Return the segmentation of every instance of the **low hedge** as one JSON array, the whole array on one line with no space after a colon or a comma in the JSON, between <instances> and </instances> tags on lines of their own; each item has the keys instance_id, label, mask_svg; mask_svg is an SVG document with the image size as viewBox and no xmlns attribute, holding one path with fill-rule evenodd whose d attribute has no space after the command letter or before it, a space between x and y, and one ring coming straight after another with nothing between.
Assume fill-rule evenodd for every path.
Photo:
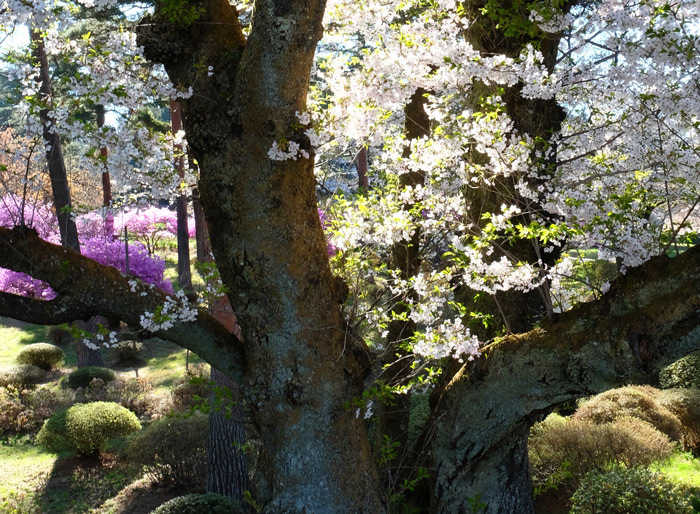
<instances>
[{"instance_id":1,"label":"low hedge","mask_svg":"<svg viewBox=\"0 0 700 514\"><path fill-rule=\"evenodd\" d=\"M688 514L693 512L686 491L663 475L643 468L617 468L606 472L592 471L585 476L579 488L572 497L571 514Z\"/></svg>"},{"instance_id":2,"label":"low hedge","mask_svg":"<svg viewBox=\"0 0 700 514\"><path fill-rule=\"evenodd\" d=\"M152 482L158 485L181 488L195 487L204 484L206 477L207 436L208 418L199 411L190 416L170 416L159 419L131 438L127 452L127 459L131 462L143 466Z\"/></svg>"},{"instance_id":3,"label":"low hedge","mask_svg":"<svg viewBox=\"0 0 700 514\"><path fill-rule=\"evenodd\" d=\"M106 383L115 380L116 377L115 372L107 368L92 366L86 366L73 371L68 377L68 384L70 388L75 389L79 387L88 387L93 379L97 378Z\"/></svg>"},{"instance_id":4,"label":"low hedge","mask_svg":"<svg viewBox=\"0 0 700 514\"><path fill-rule=\"evenodd\" d=\"M23 347L17 355L17 362L21 364L33 365L45 370L49 370L56 367L62 363L65 356L63 351L58 346L47 343L36 343Z\"/></svg>"},{"instance_id":5,"label":"low hedge","mask_svg":"<svg viewBox=\"0 0 700 514\"><path fill-rule=\"evenodd\" d=\"M5 366L0 369L0 386L5 387L10 386L20 390L34 386L43 380L46 374L44 370L36 366L28 364L21 364L19 365Z\"/></svg>"}]
</instances>

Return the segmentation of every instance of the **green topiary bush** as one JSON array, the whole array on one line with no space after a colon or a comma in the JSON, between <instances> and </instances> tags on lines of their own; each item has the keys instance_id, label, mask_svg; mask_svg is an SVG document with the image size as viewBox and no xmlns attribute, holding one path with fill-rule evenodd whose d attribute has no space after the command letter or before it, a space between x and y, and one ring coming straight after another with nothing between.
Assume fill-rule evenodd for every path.
<instances>
[{"instance_id":1,"label":"green topiary bush","mask_svg":"<svg viewBox=\"0 0 700 514\"><path fill-rule=\"evenodd\" d=\"M585 476L580 487L572 497L571 514L687 514L693 511L685 491L662 474L639 468L617 468L604 473L593 471Z\"/></svg>"},{"instance_id":2,"label":"green topiary bush","mask_svg":"<svg viewBox=\"0 0 700 514\"><path fill-rule=\"evenodd\" d=\"M245 510L240 503L228 497L212 493L204 494L191 494L175 498L163 504L151 512L151 514L194 514L198 513L213 514L245 514Z\"/></svg>"},{"instance_id":3,"label":"green topiary bush","mask_svg":"<svg viewBox=\"0 0 700 514\"><path fill-rule=\"evenodd\" d=\"M130 363L137 362L141 357L144 350L144 346L142 342L135 340L123 340L125 341L120 341L114 349L116 359L118 363Z\"/></svg>"},{"instance_id":4,"label":"green topiary bush","mask_svg":"<svg viewBox=\"0 0 700 514\"><path fill-rule=\"evenodd\" d=\"M551 415L541 423L536 424L531 430L528 446L532 481L536 490L545 490L563 485L565 489L573 491L583 476L591 470L604 470L612 464L623 464L627 466L647 466L653 462L665 459L672 454L674 446L667 436L657 430L647 422L631 417L619 418L611 423L598 424L586 419L564 418L557 415Z\"/></svg>"},{"instance_id":5,"label":"green topiary bush","mask_svg":"<svg viewBox=\"0 0 700 514\"><path fill-rule=\"evenodd\" d=\"M92 366L86 366L73 371L68 377L68 384L70 388L75 389L79 387L88 387L93 379L99 379L106 383L113 381L116 377L115 373L111 370L107 368Z\"/></svg>"},{"instance_id":6,"label":"green topiary bush","mask_svg":"<svg viewBox=\"0 0 700 514\"><path fill-rule=\"evenodd\" d=\"M613 422L616 418L627 416L637 418L649 423L675 441L682 441L683 427L680 419L661 403L658 398L659 390L649 386L626 386L621 388L611 390L595 396L584 402L580 405L573 417L582 420L588 420L598 424Z\"/></svg>"},{"instance_id":7,"label":"green topiary bush","mask_svg":"<svg viewBox=\"0 0 700 514\"><path fill-rule=\"evenodd\" d=\"M37 442L49 450L56 452L70 450L82 455L89 455L102 449L108 441L138 431L141 427L139 421L133 413L121 406L112 402L96 402L85 404L77 404L67 409L60 410L47 420L37 436Z\"/></svg>"},{"instance_id":8,"label":"green topiary bush","mask_svg":"<svg viewBox=\"0 0 700 514\"><path fill-rule=\"evenodd\" d=\"M20 390L26 388L32 387L42 381L47 373L37 366L26 364L7 366L0 368L0 386L5 387L10 386Z\"/></svg>"},{"instance_id":9,"label":"green topiary bush","mask_svg":"<svg viewBox=\"0 0 700 514\"><path fill-rule=\"evenodd\" d=\"M159 419L131 439L127 452L127 459L132 462L144 466L147 474L154 484L164 486L186 488L204 485L206 477L206 458L208 417L199 411L190 416L172 416Z\"/></svg>"},{"instance_id":10,"label":"green topiary bush","mask_svg":"<svg viewBox=\"0 0 700 514\"><path fill-rule=\"evenodd\" d=\"M21 364L33 365L45 370L49 370L56 367L63 362L65 356L63 351L57 346L47 343L37 343L26 346L20 350L17 356L17 362Z\"/></svg>"},{"instance_id":11,"label":"green topiary bush","mask_svg":"<svg viewBox=\"0 0 700 514\"><path fill-rule=\"evenodd\" d=\"M681 388L700 389L700 351L696 351L678 360L662 369L659 375L659 381L662 389Z\"/></svg>"}]
</instances>

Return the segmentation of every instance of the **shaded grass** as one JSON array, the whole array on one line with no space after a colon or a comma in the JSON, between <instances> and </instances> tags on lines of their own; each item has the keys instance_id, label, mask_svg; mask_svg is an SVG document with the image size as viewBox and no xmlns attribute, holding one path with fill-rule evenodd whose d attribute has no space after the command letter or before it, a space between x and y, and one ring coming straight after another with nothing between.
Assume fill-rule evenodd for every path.
<instances>
[{"instance_id":1,"label":"shaded grass","mask_svg":"<svg viewBox=\"0 0 700 514\"><path fill-rule=\"evenodd\" d=\"M152 338L144 341L143 365L138 368L139 376L147 376L151 384L157 390L166 390L173 385L174 381L186 373L186 367L188 360L190 366L205 362L200 358L189 351L189 358L186 350L170 342L157 338ZM136 375L136 367L131 367Z\"/></svg>"},{"instance_id":2,"label":"shaded grass","mask_svg":"<svg viewBox=\"0 0 700 514\"><path fill-rule=\"evenodd\" d=\"M27 438L15 439L3 440L0 445L0 512L7 513L15 512L19 513L32 512L32 507L37 491L42 489L46 483L56 460L57 456L33 445Z\"/></svg>"}]
</instances>

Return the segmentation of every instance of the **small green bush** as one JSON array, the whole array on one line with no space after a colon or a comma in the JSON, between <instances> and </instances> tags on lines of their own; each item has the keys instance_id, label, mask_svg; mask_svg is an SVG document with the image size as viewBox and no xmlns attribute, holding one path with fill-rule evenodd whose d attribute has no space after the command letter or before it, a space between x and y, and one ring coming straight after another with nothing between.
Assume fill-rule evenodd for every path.
<instances>
[{"instance_id":1,"label":"small green bush","mask_svg":"<svg viewBox=\"0 0 700 514\"><path fill-rule=\"evenodd\" d=\"M659 381L662 389L682 388L695 389L700 389L700 351L696 351L686 356L663 368L659 375Z\"/></svg>"},{"instance_id":2,"label":"small green bush","mask_svg":"<svg viewBox=\"0 0 700 514\"><path fill-rule=\"evenodd\" d=\"M6 387L10 386L20 390L26 388L34 386L43 380L46 374L41 368L30 364L21 364L17 365L7 366L0 368L0 386Z\"/></svg>"},{"instance_id":3,"label":"small green bush","mask_svg":"<svg viewBox=\"0 0 700 514\"><path fill-rule=\"evenodd\" d=\"M208 402L210 396L213 390L211 381L200 374L193 374L191 373L184 377L178 378L175 382L171 391L173 407L174 410L179 411L188 410L204 402Z\"/></svg>"},{"instance_id":4,"label":"small green bush","mask_svg":"<svg viewBox=\"0 0 700 514\"><path fill-rule=\"evenodd\" d=\"M154 484L165 486L186 488L203 485L206 477L206 458L208 417L200 412L195 412L192 416L172 416L159 419L131 439L127 452L127 460L145 467L146 473Z\"/></svg>"},{"instance_id":5,"label":"small green bush","mask_svg":"<svg viewBox=\"0 0 700 514\"><path fill-rule=\"evenodd\" d=\"M151 512L151 514L194 514L198 513L215 514L245 514L245 510L240 503L228 497L212 493L204 494L191 494L175 498L163 504Z\"/></svg>"},{"instance_id":6,"label":"small green bush","mask_svg":"<svg viewBox=\"0 0 700 514\"><path fill-rule=\"evenodd\" d=\"M680 419L661 403L658 398L659 390L649 386L626 386L621 388L610 390L591 398L580 405L573 417L577 419L588 420L599 424L613 422L616 418L627 416L637 418L649 423L675 441L682 441L683 427Z\"/></svg>"},{"instance_id":7,"label":"small green bush","mask_svg":"<svg viewBox=\"0 0 700 514\"><path fill-rule=\"evenodd\" d=\"M532 427L528 444L532 481L536 489L547 489L564 484L565 488L573 490L582 477L591 470L604 470L612 464L623 464L627 466L647 466L653 462L665 459L673 452L674 446L667 436L663 434L647 422L631 417L618 418L611 423L598 424L586 419L564 418L557 415L551 415L543 421Z\"/></svg>"},{"instance_id":8,"label":"small green bush","mask_svg":"<svg viewBox=\"0 0 700 514\"><path fill-rule=\"evenodd\" d=\"M662 474L639 468L617 468L604 473L592 471L584 477L580 487L572 497L571 514L686 514L693 511L685 491Z\"/></svg>"},{"instance_id":9,"label":"small green bush","mask_svg":"<svg viewBox=\"0 0 700 514\"><path fill-rule=\"evenodd\" d=\"M21 364L33 365L45 370L49 370L57 366L63 362L64 358L64 352L57 346L47 343L36 343L23 347L17 355L17 362Z\"/></svg>"},{"instance_id":10,"label":"small green bush","mask_svg":"<svg viewBox=\"0 0 700 514\"><path fill-rule=\"evenodd\" d=\"M123 340L125 341L120 341L114 349L117 362L122 363L130 363L137 362L141 357L144 350L144 346L142 342L135 340Z\"/></svg>"},{"instance_id":11,"label":"small green bush","mask_svg":"<svg viewBox=\"0 0 700 514\"><path fill-rule=\"evenodd\" d=\"M47 420L37 436L37 442L49 450L56 452L67 450L73 450L82 455L88 455L96 452L103 448L108 441L138 431L141 427L139 421L133 413L121 406L112 402L96 402L85 404L77 404L67 409L60 410Z\"/></svg>"},{"instance_id":12,"label":"small green bush","mask_svg":"<svg viewBox=\"0 0 700 514\"><path fill-rule=\"evenodd\" d=\"M99 379L106 383L113 381L116 377L115 373L110 369L96 366L86 366L73 371L68 377L68 384L70 388L75 389L79 387L88 387L93 379Z\"/></svg>"}]
</instances>

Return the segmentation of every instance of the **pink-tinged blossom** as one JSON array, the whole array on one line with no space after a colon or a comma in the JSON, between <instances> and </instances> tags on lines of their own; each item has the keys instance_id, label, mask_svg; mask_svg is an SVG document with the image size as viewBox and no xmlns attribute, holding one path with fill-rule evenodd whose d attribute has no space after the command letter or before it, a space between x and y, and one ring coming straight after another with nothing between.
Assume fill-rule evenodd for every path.
<instances>
[{"instance_id":1,"label":"pink-tinged blossom","mask_svg":"<svg viewBox=\"0 0 700 514\"><path fill-rule=\"evenodd\" d=\"M36 231L40 238L56 244L60 243L60 237L58 227L58 222L53 209L49 204L37 203L27 200L23 201L21 197L11 194L7 194L0 198L0 226L11 228L15 226L19 226L23 221L24 225Z\"/></svg>"}]
</instances>

